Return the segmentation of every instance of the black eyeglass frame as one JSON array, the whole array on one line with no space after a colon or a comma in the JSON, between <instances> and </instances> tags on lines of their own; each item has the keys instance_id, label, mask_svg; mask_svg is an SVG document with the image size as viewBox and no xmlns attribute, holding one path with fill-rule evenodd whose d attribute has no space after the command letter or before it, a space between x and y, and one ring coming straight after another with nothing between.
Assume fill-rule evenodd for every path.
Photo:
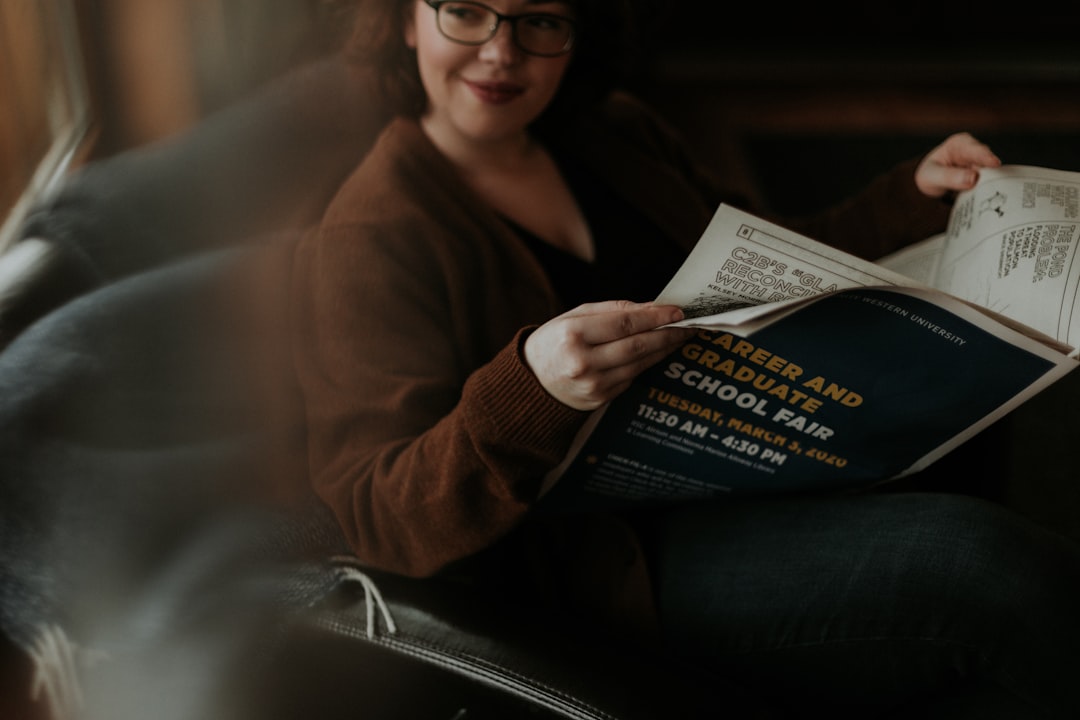
<instances>
[{"instance_id":1,"label":"black eyeglass frame","mask_svg":"<svg viewBox=\"0 0 1080 720\"><path fill-rule=\"evenodd\" d=\"M471 0L423 0L427 5L436 11L436 25L442 35L453 42L469 46L480 46L490 41L498 31L501 24L505 21L510 23L512 39L516 47L527 54L542 57L557 57L569 53L574 47L577 32L576 23L572 18L548 13L525 13L514 15L505 15L482 3ZM471 5L480 7L494 15L496 19L490 30L488 37L479 41L464 41L449 36L443 29L439 18L441 6L449 3ZM565 45L561 50L551 53L540 53L530 50L522 45L518 38L517 23L522 18L554 18L569 24L570 32Z\"/></svg>"}]
</instances>

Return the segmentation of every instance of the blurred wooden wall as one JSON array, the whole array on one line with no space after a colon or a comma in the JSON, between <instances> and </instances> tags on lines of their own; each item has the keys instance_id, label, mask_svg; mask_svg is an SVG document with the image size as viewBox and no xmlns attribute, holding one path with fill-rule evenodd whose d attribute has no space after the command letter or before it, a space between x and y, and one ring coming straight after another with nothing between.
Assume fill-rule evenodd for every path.
<instances>
[{"instance_id":1,"label":"blurred wooden wall","mask_svg":"<svg viewBox=\"0 0 1080 720\"><path fill-rule=\"evenodd\" d=\"M107 154L165 137L186 128L208 114L309 57L328 50L336 39L328 26L349 2L343 0L100 0L84 7L88 53L92 59L93 83L103 127L98 154Z\"/></svg>"}]
</instances>

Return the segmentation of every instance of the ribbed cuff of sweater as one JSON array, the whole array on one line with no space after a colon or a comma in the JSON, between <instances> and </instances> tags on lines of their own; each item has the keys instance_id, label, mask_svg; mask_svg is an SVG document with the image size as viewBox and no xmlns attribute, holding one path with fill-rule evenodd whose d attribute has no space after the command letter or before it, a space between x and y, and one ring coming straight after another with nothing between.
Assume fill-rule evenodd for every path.
<instances>
[{"instance_id":1,"label":"ribbed cuff of sweater","mask_svg":"<svg viewBox=\"0 0 1080 720\"><path fill-rule=\"evenodd\" d=\"M476 423L477 437L488 438L508 449L513 448L532 457L543 472L562 461L578 431L590 414L564 405L544 389L524 360L523 348L525 340L534 328L527 328L518 332L514 339L483 368L472 376L463 390L470 410L469 423Z\"/></svg>"}]
</instances>

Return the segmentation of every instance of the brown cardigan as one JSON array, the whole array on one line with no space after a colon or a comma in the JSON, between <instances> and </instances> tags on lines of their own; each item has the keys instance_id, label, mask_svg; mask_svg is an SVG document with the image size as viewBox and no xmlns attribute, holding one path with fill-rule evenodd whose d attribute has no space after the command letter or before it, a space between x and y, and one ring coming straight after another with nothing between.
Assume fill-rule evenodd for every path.
<instances>
[{"instance_id":1,"label":"brown cardigan","mask_svg":"<svg viewBox=\"0 0 1080 720\"><path fill-rule=\"evenodd\" d=\"M413 576L432 575L495 544L523 524L545 473L562 459L585 416L550 397L524 364L520 347L528 330L558 313L558 301L543 272L521 239L471 191L413 121L399 118L391 123L331 204L318 231L308 235L298 248L292 285L296 328L295 361L308 415L310 473L315 490L333 510L358 558L372 567ZM697 170L665 127L636 102L618 96L568 140L589 167L663 229L671 241L689 250L724 197L706 175ZM648 610L647 578L632 532L615 518L592 518L574 529L535 529L530 572L551 575L550 582L574 584L574 596L615 616L640 617ZM796 228L863 255L876 256L944 227L944 207L915 192L911 163L878 181L863 199ZM927 223L912 228L914 216L926 217Z\"/></svg>"}]
</instances>

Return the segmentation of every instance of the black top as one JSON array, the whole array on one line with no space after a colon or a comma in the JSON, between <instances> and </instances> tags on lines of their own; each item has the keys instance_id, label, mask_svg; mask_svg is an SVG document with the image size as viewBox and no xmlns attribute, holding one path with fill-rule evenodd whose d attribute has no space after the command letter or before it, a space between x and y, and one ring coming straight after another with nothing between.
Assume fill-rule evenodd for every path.
<instances>
[{"instance_id":1,"label":"black top","mask_svg":"<svg viewBox=\"0 0 1080 720\"><path fill-rule=\"evenodd\" d=\"M556 157L558 164L589 225L595 243L595 261L588 262L548 243L512 221L506 221L525 241L545 271L564 307L567 311L583 303L610 300L651 301L658 295L685 259L684 252L666 239L657 227L636 208L628 204L579 163L568 157Z\"/></svg>"}]
</instances>

